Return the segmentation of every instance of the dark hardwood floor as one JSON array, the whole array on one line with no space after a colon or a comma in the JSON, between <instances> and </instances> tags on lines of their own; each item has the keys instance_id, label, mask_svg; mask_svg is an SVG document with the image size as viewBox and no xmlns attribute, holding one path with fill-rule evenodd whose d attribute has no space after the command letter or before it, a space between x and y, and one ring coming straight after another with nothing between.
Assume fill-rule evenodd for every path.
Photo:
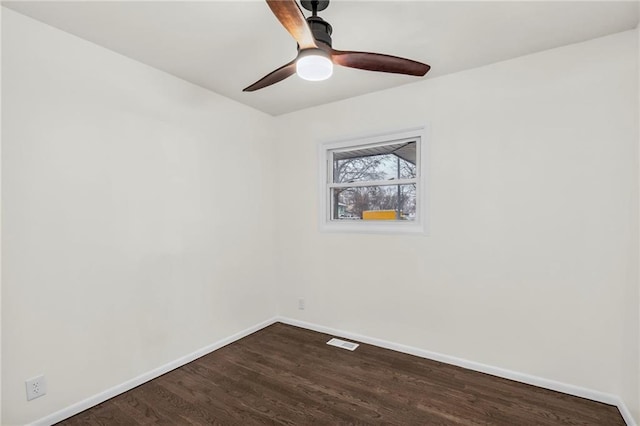
<instances>
[{"instance_id":1,"label":"dark hardwood floor","mask_svg":"<svg viewBox=\"0 0 640 426\"><path fill-rule=\"evenodd\" d=\"M131 425L156 423L171 425L194 424L247 425L259 424L322 425L354 424L444 425L626 425L616 407L380 348L363 344L354 352L326 345L331 336L283 324L277 323L64 421L60 425Z\"/></svg>"}]
</instances>

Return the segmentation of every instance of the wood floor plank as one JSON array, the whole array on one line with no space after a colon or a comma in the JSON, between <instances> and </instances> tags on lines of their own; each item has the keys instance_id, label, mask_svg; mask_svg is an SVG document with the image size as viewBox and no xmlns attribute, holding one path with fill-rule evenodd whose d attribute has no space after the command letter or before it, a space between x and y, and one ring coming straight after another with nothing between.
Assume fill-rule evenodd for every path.
<instances>
[{"instance_id":1,"label":"wood floor plank","mask_svg":"<svg viewBox=\"0 0 640 426\"><path fill-rule=\"evenodd\" d=\"M136 419L137 422L142 425L174 425L178 423L179 417L170 413L163 414L159 412L157 408L145 402L142 398L137 395L141 392L127 392L117 397L112 399L113 404L127 416L132 419Z\"/></svg>"},{"instance_id":2,"label":"wood floor plank","mask_svg":"<svg viewBox=\"0 0 640 426\"><path fill-rule=\"evenodd\" d=\"M325 344L332 336L277 323L64 421L60 425L189 425L263 425L349 424L422 425L461 425L466 426L497 425L540 426L575 425L624 426L624 421L616 407L417 357L363 344L354 353Z\"/></svg>"}]
</instances>

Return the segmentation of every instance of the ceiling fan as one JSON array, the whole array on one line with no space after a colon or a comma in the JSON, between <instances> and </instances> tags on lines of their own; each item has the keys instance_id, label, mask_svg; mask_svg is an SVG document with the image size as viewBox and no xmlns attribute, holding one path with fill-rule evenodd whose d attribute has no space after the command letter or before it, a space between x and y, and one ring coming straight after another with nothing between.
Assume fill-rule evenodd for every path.
<instances>
[{"instance_id":1,"label":"ceiling fan","mask_svg":"<svg viewBox=\"0 0 640 426\"><path fill-rule=\"evenodd\" d=\"M279 82L297 73L301 78L312 81L319 81L329 78L332 74L334 64L346 67L372 71L403 74L417 76L424 76L430 69L429 65L408 59L383 54L351 51L341 51L333 49L331 40L332 26L316 14L329 6L329 0L301 0L302 6L313 13L307 19L295 0L266 0L268 5L276 17L284 27L293 37L298 45L298 54L296 58L247 87L242 91L251 92Z\"/></svg>"}]
</instances>

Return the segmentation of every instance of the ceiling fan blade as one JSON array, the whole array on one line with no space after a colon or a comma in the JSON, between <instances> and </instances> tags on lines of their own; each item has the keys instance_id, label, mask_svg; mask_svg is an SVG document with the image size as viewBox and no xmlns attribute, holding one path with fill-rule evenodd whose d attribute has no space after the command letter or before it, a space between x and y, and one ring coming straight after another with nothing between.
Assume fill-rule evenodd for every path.
<instances>
[{"instance_id":1,"label":"ceiling fan blade","mask_svg":"<svg viewBox=\"0 0 640 426\"><path fill-rule=\"evenodd\" d=\"M279 68L268 74L256 82L242 90L245 92L250 92L255 91L268 86L279 82L287 78L296 73L295 59Z\"/></svg>"},{"instance_id":2,"label":"ceiling fan blade","mask_svg":"<svg viewBox=\"0 0 640 426\"><path fill-rule=\"evenodd\" d=\"M331 50L331 59L335 64L347 67L373 71L411 75L418 76L424 76L429 70L431 66L416 61L389 55L375 53L346 51Z\"/></svg>"},{"instance_id":3,"label":"ceiling fan blade","mask_svg":"<svg viewBox=\"0 0 640 426\"><path fill-rule=\"evenodd\" d=\"M285 28L293 37L297 42L301 49L317 48L316 41L303 13L295 0L267 0L267 3L276 17Z\"/></svg>"}]
</instances>

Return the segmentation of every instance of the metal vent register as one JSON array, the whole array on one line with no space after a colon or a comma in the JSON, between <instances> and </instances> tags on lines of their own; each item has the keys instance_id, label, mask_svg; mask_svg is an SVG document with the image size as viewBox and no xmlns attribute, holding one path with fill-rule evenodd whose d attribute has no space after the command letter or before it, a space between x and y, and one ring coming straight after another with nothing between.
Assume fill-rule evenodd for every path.
<instances>
[{"instance_id":1,"label":"metal vent register","mask_svg":"<svg viewBox=\"0 0 640 426\"><path fill-rule=\"evenodd\" d=\"M336 338L332 338L326 343L329 345L337 347L348 350L353 351L359 346L359 344L342 340Z\"/></svg>"}]
</instances>

